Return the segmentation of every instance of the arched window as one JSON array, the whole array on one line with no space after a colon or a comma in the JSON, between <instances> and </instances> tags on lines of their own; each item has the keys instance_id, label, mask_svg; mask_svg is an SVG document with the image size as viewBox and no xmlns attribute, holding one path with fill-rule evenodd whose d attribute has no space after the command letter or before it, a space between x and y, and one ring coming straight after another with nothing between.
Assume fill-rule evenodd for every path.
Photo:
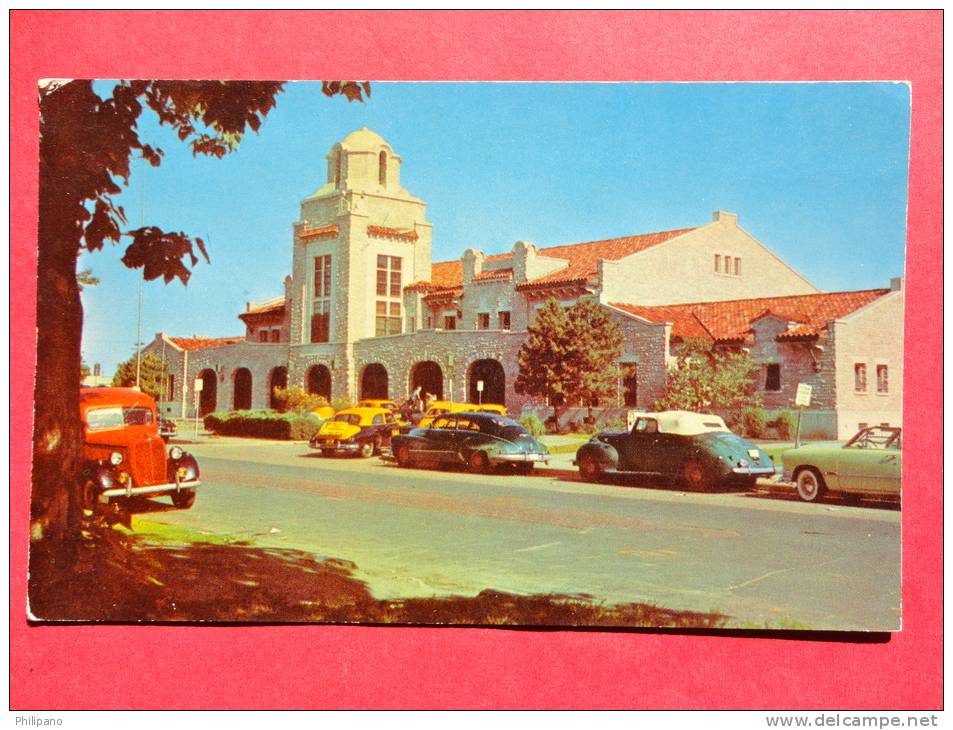
<instances>
[{"instance_id":1,"label":"arched window","mask_svg":"<svg viewBox=\"0 0 953 730\"><path fill-rule=\"evenodd\" d=\"M387 152L382 150L379 154L379 184L385 188L387 184Z\"/></svg>"}]
</instances>

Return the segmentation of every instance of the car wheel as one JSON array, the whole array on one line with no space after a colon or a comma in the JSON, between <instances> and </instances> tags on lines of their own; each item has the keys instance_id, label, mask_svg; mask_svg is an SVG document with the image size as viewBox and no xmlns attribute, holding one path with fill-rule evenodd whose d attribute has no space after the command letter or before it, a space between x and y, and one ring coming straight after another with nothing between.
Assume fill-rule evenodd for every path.
<instances>
[{"instance_id":1,"label":"car wheel","mask_svg":"<svg viewBox=\"0 0 953 730\"><path fill-rule=\"evenodd\" d=\"M516 464L515 468L518 473L522 475L528 475L532 473L535 465L531 462L527 463Z\"/></svg>"},{"instance_id":2,"label":"car wheel","mask_svg":"<svg viewBox=\"0 0 953 730\"><path fill-rule=\"evenodd\" d=\"M797 493L800 499L806 502L814 502L819 500L827 490L826 484L820 473L811 466L800 471L796 476L796 483Z\"/></svg>"},{"instance_id":3,"label":"car wheel","mask_svg":"<svg viewBox=\"0 0 953 730\"><path fill-rule=\"evenodd\" d=\"M96 508L98 493L98 487L92 479L87 479L83 484L81 492L82 508L85 513L92 514Z\"/></svg>"},{"instance_id":4,"label":"car wheel","mask_svg":"<svg viewBox=\"0 0 953 730\"><path fill-rule=\"evenodd\" d=\"M181 509L188 509L192 507L196 499L196 489L182 489L172 493L172 502L175 507Z\"/></svg>"},{"instance_id":5,"label":"car wheel","mask_svg":"<svg viewBox=\"0 0 953 730\"><path fill-rule=\"evenodd\" d=\"M749 476L747 477L743 477L740 483L741 487L746 491L750 491L756 488L757 482L757 476Z\"/></svg>"},{"instance_id":6,"label":"car wheel","mask_svg":"<svg viewBox=\"0 0 953 730\"><path fill-rule=\"evenodd\" d=\"M479 450L475 450L468 456L467 463L470 470L475 473L483 473L487 471L489 467L489 459L485 452Z\"/></svg>"},{"instance_id":7,"label":"car wheel","mask_svg":"<svg viewBox=\"0 0 953 730\"><path fill-rule=\"evenodd\" d=\"M399 447L395 455L398 466L406 468L411 466L411 453L409 447L405 445Z\"/></svg>"},{"instance_id":8,"label":"car wheel","mask_svg":"<svg viewBox=\"0 0 953 730\"><path fill-rule=\"evenodd\" d=\"M364 442L360 444L359 455L363 458L368 458L374 455L375 450L375 446L374 442L369 440Z\"/></svg>"},{"instance_id":9,"label":"car wheel","mask_svg":"<svg viewBox=\"0 0 953 730\"><path fill-rule=\"evenodd\" d=\"M683 464L681 472L681 482L684 487L693 491L700 491L705 490L709 483L709 477L702 462L696 459L689 459Z\"/></svg>"},{"instance_id":10,"label":"car wheel","mask_svg":"<svg viewBox=\"0 0 953 730\"><path fill-rule=\"evenodd\" d=\"M585 480L595 482L600 481L603 476L603 471L602 467L592 455L586 454L579 458L578 465L580 476Z\"/></svg>"},{"instance_id":11,"label":"car wheel","mask_svg":"<svg viewBox=\"0 0 953 730\"><path fill-rule=\"evenodd\" d=\"M325 457L329 457L333 456L334 452L334 450L333 449L325 448L326 449L321 449L321 454Z\"/></svg>"},{"instance_id":12,"label":"car wheel","mask_svg":"<svg viewBox=\"0 0 953 730\"><path fill-rule=\"evenodd\" d=\"M379 435L374 438L373 443L373 454L380 454L382 443L382 439Z\"/></svg>"}]
</instances>

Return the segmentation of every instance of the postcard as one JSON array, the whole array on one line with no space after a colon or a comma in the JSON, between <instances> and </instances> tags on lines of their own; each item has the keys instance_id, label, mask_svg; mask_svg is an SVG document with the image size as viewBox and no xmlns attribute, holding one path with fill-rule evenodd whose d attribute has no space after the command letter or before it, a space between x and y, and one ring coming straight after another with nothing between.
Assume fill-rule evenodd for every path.
<instances>
[{"instance_id":1,"label":"postcard","mask_svg":"<svg viewBox=\"0 0 953 730\"><path fill-rule=\"evenodd\" d=\"M905 227L910 87L901 83L730 84L416 83L48 80L41 82L40 291L31 615L39 620L301 622L887 631L901 629L900 531ZM60 257L48 240L81 248L79 258ZM67 562L49 544L70 546Z\"/></svg>"}]
</instances>

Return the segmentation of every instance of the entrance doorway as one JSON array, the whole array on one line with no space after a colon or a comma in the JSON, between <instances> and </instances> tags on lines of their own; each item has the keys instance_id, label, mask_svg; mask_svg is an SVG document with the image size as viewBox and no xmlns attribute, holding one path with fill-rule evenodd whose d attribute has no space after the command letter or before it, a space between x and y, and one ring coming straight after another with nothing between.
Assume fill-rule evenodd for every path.
<instances>
[{"instance_id":1,"label":"entrance doorway","mask_svg":"<svg viewBox=\"0 0 953 730\"><path fill-rule=\"evenodd\" d=\"M361 376L360 399L388 399L388 374L384 366L378 363L373 363L365 367Z\"/></svg>"},{"instance_id":2,"label":"entrance doorway","mask_svg":"<svg viewBox=\"0 0 953 730\"><path fill-rule=\"evenodd\" d=\"M435 361L423 361L415 364L411 370L410 377L410 391L412 392L419 386L421 390L421 398L425 398L428 393L434 396L436 400L442 400L444 395L442 368Z\"/></svg>"},{"instance_id":3,"label":"entrance doorway","mask_svg":"<svg viewBox=\"0 0 953 730\"><path fill-rule=\"evenodd\" d=\"M483 359L475 362L471 365L468 376L468 395L470 403L485 403L505 405L505 373L502 365L496 359ZM482 394L478 388L482 381Z\"/></svg>"},{"instance_id":4,"label":"entrance doorway","mask_svg":"<svg viewBox=\"0 0 953 730\"><path fill-rule=\"evenodd\" d=\"M252 376L249 368L239 368L234 375L234 389L233 408L236 410L247 410L251 409L252 397Z\"/></svg>"}]
</instances>

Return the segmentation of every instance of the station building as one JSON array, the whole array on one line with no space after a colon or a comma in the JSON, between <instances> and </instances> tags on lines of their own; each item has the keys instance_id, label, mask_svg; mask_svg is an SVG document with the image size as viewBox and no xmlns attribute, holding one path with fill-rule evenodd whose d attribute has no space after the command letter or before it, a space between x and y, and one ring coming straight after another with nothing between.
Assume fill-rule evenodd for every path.
<instances>
[{"instance_id":1,"label":"station building","mask_svg":"<svg viewBox=\"0 0 953 730\"><path fill-rule=\"evenodd\" d=\"M159 332L146 349L164 358L172 377L163 412L182 417L219 410L272 407L274 386L297 385L328 398L404 398L417 387L438 398L503 403L514 413L547 405L515 392L518 352L541 304L551 297L567 306L587 297L604 305L625 331L625 346L616 406L648 409L661 394L680 341L702 337L722 346L747 348L761 369L758 384L768 409L790 408L798 382L815 386L811 412L817 432L844 437L864 423L901 423L903 294L901 278L881 289L823 293L740 226L737 215L717 210L710 221L694 226L609 239L540 247L520 240L506 253L489 254L470 247L457 260L432 262L432 226L426 217L426 204L401 186L401 159L385 140L365 127L333 145L328 153L326 183L301 203L299 220L293 223L291 271L273 300L247 304L238 316L246 331L234 337L178 337ZM192 383L203 381L197 398Z\"/></svg>"}]
</instances>

